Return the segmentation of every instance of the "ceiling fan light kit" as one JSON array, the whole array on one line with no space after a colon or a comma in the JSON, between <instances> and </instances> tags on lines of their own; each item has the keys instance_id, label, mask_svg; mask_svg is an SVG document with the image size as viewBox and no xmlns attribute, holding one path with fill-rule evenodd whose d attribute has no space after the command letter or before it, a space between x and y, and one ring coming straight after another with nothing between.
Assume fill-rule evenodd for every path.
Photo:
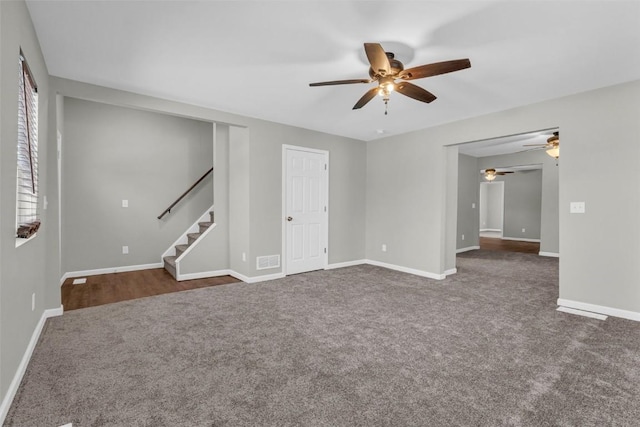
<instances>
[{"instance_id":1,"label":"ceiling fan light kit","mask_svg":"<svg viewBox=\"0 0 640 427\"><path fill-rule=\"evenodd\" d=\"M377 86L367 91L356 103L352 109L360 109L377 95L381 96L385 104L385 116L386 114L391 92L395 91L418 101L429 103L435 100L436 96L421 87L408 82L408 80L419 79L461 70L471 66L469 59L462 59L422 65L405 70L403 63L396 59L394 53L385 51L379 43L364 43L364 49L370 65L369 72L370 79L355 79L310 83L310 87L321 86L378 82Z\"/></svg>"},{"instance_id":2,"label":"ceiling fan light kit","mask_svg":"<svg viewBox=\"0 0 640 427\"><path fill-rule=\"evenodd\" d=\"M559 156L559 143L560 145L559 136L559 131L555 131L552 136L548 138L546 144L528 144L524 146L536 146L545 149L547 154L552 157L558 160Z\"/></svg>"},{"instance_id":3,"label":"ceiling fan light kit","mask_svg":"<svg viewBox=\"0 0 640 427\"><path fill-rule=\"evenodd\" d=\"M486 168L484 172L484 176L486 180L490 182L495 180L498 175L504 175L514 173L513 171L496 171L496 169L492 168Z\"/></svg>"}]
</instances>

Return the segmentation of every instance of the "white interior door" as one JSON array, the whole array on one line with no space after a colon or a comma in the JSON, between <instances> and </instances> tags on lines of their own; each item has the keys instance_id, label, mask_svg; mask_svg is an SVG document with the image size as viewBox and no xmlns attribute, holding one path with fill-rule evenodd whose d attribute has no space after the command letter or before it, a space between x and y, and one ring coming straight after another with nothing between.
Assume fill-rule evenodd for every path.
<instances>
[{"instance_id":1,"label":"white interior door","mask_svg":"<svg viewBox=\"0 0 640 427\"><path fill-rule=\"evenodd\" d=\"M285 274L293 274L321 269L325 268L327 263L327 239L328 159L328 152L285 147L285 174L285 200L284 205L286 269Z\"/></svg>"}]
</instances>

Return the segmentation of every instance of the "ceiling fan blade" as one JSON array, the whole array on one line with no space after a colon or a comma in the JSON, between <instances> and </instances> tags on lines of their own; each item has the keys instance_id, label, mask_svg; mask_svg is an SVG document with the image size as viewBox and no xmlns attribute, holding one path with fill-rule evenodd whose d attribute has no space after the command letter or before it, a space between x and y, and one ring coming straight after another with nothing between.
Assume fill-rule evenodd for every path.
<instances>
[{"instance_id":1,"label":"ceiling fan blade","mask_svg":"<svg viewBox=\"0 0 640 427\"><path fill-rule=\"evenodd\" d=\"M376 43L365 43L364 46L366 55L369 61L374 72L374 74L378 74L384 76L390 73L391 67L387 56L384 50L380 44Z\"/></svg>"},{"instance_id":2,"label":"ceiling fan blade","mask_svg":"<svg viewBox=\"0 0 640 427\"><path fill-rule=\"evenodd\" d=\"M374 87L365 93L358 101L354 106L353 109L359 109L361 108L377 95L378 91L378 87Z\"/></svg>"},{"instance_id":3,"label":"ceiling fan blade","mask_svg":"<svg viewBox=\"0 0 640 427\"><path fill-rule=\"evenodd\" d=\"M352 80L347 80L329 81L323 82L311 83L308 85L312 87L321 86L336 85L349 84L366 83L370 83L373 81L369 79L350 79Z\"/></svg>"},{"instance_id":4,"label":"ceiling fan blade","mask_svg":"<svg viewBox=\"0 0 640 427\"><path fill-rule=\"evenodd\" d=\"M504 175L514 173L513 171L506 171L504 172L497 172L494 174L499 175Z\"/></svg>"},{"instance_id":5,"label":"ceiling fan blade","mask_svg":"<svg viewBox=\"0 0 640 427\"><path fill-rule=\"evenodd\" d=\"M461 70L471 66L469 59L461 59L457 60L453 60L419 66L407 69L400 72L398 77L406 80L410 80L424 78Z\"/></svg>"},{"instance_id":6,"label":"ceiling fan blade","mask_svg":"<svg viewBox=\"0 0 640 427\"><path fill-rule=\"evenodd\" d=\"M528 144L522 145L525 147L530 146L535 147L533 146L539 147L543 147L549 145L553 145L549 143L546 144Z\"/></svg>"},{"instance_id":7,"label":"ceiling fan blade","mask_svg":"<svg viewBox=\"0 0 640 427\"><path fill-rule=\"evenodd\" d=\"M427 103L434 101L437 97L431 93L424 89L418 86L411 83L405 82L401 82L396 85L396 90L400 93L411 98Z\"/></svg>"}]
</instances>

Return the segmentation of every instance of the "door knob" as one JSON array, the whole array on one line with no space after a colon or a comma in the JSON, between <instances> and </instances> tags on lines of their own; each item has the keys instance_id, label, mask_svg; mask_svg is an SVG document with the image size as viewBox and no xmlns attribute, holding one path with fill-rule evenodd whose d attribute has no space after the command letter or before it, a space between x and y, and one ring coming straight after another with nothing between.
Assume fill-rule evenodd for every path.
<instances>
[{"instance_id":1,"label":"door knob","mask_svg":"<svg viewBox=\"0 0 640 427\"><path fill-rule=\"evenodd\" d=\"M294 219L290 216L288 216L287 219L287 221L291 221Z\"/></svg>"}]
</instances>

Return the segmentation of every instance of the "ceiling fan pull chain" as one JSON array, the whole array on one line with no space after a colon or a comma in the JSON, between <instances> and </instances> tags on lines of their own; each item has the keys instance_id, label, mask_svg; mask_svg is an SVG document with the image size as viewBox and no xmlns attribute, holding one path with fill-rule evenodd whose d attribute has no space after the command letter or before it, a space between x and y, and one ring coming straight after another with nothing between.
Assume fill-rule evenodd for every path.
<instances>
[{"instance_id":1,"label":"ceiling fan pull chain","mask_svg":"<svg viewBox=\"0 0 640 427\"><path fill-rule=\"evenodd\" d=\"M388 113L388 99L384 99L385 105L385 115L389 114Z\"/></svg>"}]
</instances>

